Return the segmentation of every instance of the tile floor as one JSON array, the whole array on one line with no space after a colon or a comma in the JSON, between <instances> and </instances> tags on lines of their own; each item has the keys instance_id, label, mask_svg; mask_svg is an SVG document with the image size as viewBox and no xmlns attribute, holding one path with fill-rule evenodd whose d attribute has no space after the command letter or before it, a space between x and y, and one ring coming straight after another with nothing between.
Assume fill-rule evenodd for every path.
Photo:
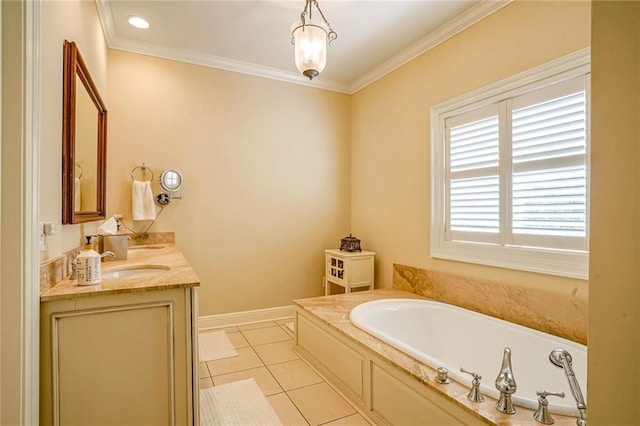
<instances>
[{"instance_id":1,"label":"tile floor","mask_svg":"<svg viewBox=\"0 0 640 426\"><path fill-rule=\"evenodd\" d=\"M330 426L367 426L371 424L336 392L310 367L292 351L294 345L293 334L286 326L293 319L266 322L229 327L223 329L238 352L238 356L224 359L200 363L200 389L249 378L254 379L285 426L325 425Z\"/></svg>"}]
</instances>

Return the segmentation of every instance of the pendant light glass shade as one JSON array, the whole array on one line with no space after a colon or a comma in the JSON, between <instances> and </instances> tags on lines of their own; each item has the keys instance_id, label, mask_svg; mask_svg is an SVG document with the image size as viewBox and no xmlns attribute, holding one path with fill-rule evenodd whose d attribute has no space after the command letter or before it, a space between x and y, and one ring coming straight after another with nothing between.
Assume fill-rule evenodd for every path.
<instances>
[{"instance_id":1,"label":"pendant light glass shade","mask_svg":"<svg viewBox=\"0 0 640 426\"><path fill-rule=\"evenodd\" d=\"M293 25L292 32L295 48L295 60L296 66L301 73L310 79L312 79L321 73L326 66L327 42L328 30L323 23L306 20L308 21L304 25L300 22Z\"/></svg>"},{"instance_id":2,"label":"pendant light glass shade","mask_svg":"<svg viewBox=\"0 0 640 426\"><path fill-rule=\"evenodd\" d=\"M333 30L320 9L317 0L306 0L305 7L300 16L300 20L292 25L291 31L292 35L291 41L295 48L294 52L296 66L303 75L311 79L319 75L325 67L327 58L327 47L331 42L337 38L337 33ZM312 17L314 7L322 20Z\"/></svg>"}]
</instances>

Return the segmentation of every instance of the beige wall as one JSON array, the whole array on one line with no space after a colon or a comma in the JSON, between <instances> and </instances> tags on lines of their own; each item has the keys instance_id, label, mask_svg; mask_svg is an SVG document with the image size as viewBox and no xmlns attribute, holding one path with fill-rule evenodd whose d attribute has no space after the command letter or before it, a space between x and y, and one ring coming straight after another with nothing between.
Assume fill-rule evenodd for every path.
<instances>
[{"instance_id":1,"label":"beige wall","mask_svg":"<svg viewBox=\"0 0 640 426\"><path fill-rule=\"evenodd\" d=\"M637 360L640 346L640 89L640 2L612 2L598 1L593 3L592 24L592 146L591 227L589 309L589 362L588 366L589 398L588 403L589 423L600 425L637 425L640 418L640 395L637 390L640 379L640 365Z\"/></svg>"},{"instance_id":2,"label":"beige wall","mask_svg":"<svg viewBox=\"0 0 640 426\"><path fill-rule=\"evenodd\" d=\"M92 2L42 2L42 114L40 218L60 224L60 183L62 39L77 41L110 111L108 213L122 212L130 224L129 169L145 160L157 173L167 167L178 167L186 176L185 201L176 201L163 213L154 230L176 230L178 241L203 281L201 293L202 315L288 304L292 298L320 293L322 250L348 231L351 199L351 230L362 239L365 248L378 251L378 283L390 287L392 262L567 292L586 293L586 282L429 259L428 248L429 106L590 45L590 2L516 2L351 97L352 110L347 97L266 80L118 52L109 54L109 95L106 89L106 52ZM639 94L638 2L597 2L593 9L592 198L589 351L589 417L593 424L635 424L640 415L636 385L640 379L635 355L638 351L640 273L637 263L640 243L638 174ZM46 259L78 245L83 227L65 225L51 241ZM3 384L8 381L6 362L10 353L3 347ZM629 226L628 233L611 233L623 223ZM20 297L3 297L3 308ZM9 403L6 391L1 404ZM304 135L305 128L317 133Z\"/></svg>"},{"instance_id":3,"label":"beige wall","mask_svg":"<svg viewBox=\"0 0 640 426\"><path fill-rule=\"evenodd\" d=\"M109 50L109 90L110 130L108 146L108 185L107 214L122 213L126 224L140 231L145 223L131 224L131 169L145 161L157 177L166 168L176 168L184 175L183 200L173 201L162 213L150 231L175 231L177 243L202 281L200 292L200 315L205 315L289 305L294 298L322 295L323 249L336 246L349 229L350 100L348 96L286 83L114 50Z\"/></svg>"},{"instance_id":4,"label":"beige wall","mask_svg":"<svg viewBox=\"0 0 640 426\"><path fill-rule=\"evenodd\" d=\"M364 247L377 252L376 279L379 286L390 287L392 283L392 264L397 263L513 284L529 288L542 288L566 294L588 295L585 281L429 258L430 178L430 109L433 105L587 47L590 43L590 3L584 2L516 1L354 95L352 101L352 136L351 170L352 176L351 229L363 242Z\"/></svg>"},{"instance_id":5,"label":"beige wall","mask_svg":"<svg viewBox=\"0 0 640 426\"><path fill-rule=\"evenodd\" d=\"M107 91L107 48L94 1L42 1L41 6L41 96L40 185L39 216L41 221L53 222L56 226L56 235L47 238L48 247L46 252L41 253L41 260L49 259L80 245L83 235L95 233L96 222L79 225L61 225L62 209L62 103L63 45L65 39L76 42L98 89L109 110L109 102Z\"/></svg>"}]
</instances>

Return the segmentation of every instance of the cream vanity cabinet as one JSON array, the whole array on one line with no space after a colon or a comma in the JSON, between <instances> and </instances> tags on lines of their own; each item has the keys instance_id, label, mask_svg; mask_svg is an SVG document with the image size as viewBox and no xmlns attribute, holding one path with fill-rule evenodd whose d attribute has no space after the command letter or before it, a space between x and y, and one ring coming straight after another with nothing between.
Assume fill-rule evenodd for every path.
<instances>
[{"instance_id":1,"label":"cream vanity cabinet","mask_svg":"<svg viewBox=\"0 0 640 426\"><path fill-rule=\"evenodd\" d=\"M86 297L73 297L41 302L41 358L40 425L197 425L197 362L195 362L197 334L197 312L194 287L177 287L106 295L96 294Z\"/></svg>"},{"instance_id":2,"label":"cream vanity cabinet","mask_svg":"<svg viewBox=\"0 0 640 426\"><path fill-rule=\"evenodd\" d=\"M330 291L331 283L338 285L345 288L345 293L350 293L352 288L367 287L372 291L374 287L374 261L375 253L367 251L353 252L340 251L339 249L329 249L325 251L325 295L331 295Z\"/></svg>"}]
</instances>

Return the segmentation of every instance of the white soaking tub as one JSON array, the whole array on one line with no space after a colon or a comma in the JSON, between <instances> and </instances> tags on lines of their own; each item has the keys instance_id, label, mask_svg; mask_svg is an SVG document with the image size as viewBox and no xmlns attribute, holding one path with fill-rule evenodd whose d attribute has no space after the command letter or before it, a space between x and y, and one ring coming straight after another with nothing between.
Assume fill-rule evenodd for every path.
<instances>
[{"instance_id":1,"label":"white soaking tub","mask_svg":"<svg viewBox=\"0 0 640 426\"><path fill-rule=\"evenodd\" d=\"M471 376L460 372L460 366L482 375L481 393L497 399L499 395L493 384L499 373L505 346L511 348L512 368L518 391L511 396L514 404L532 409L537 407L536 391L565 392L565 399L549 396L549 410L554 413L575 416L579 415L564 370L553 365L549 360L549 355L553 349L560 348L567 350L573 358L573 368L586 401L586 346L565 339L492 317L447 304L428 300L402 299L386 299L362 303L350 312L350 320L358 327L433 368L444 367L449 370L449 376L458 382L470 387Z\"/></svg>"}]
</instances>

